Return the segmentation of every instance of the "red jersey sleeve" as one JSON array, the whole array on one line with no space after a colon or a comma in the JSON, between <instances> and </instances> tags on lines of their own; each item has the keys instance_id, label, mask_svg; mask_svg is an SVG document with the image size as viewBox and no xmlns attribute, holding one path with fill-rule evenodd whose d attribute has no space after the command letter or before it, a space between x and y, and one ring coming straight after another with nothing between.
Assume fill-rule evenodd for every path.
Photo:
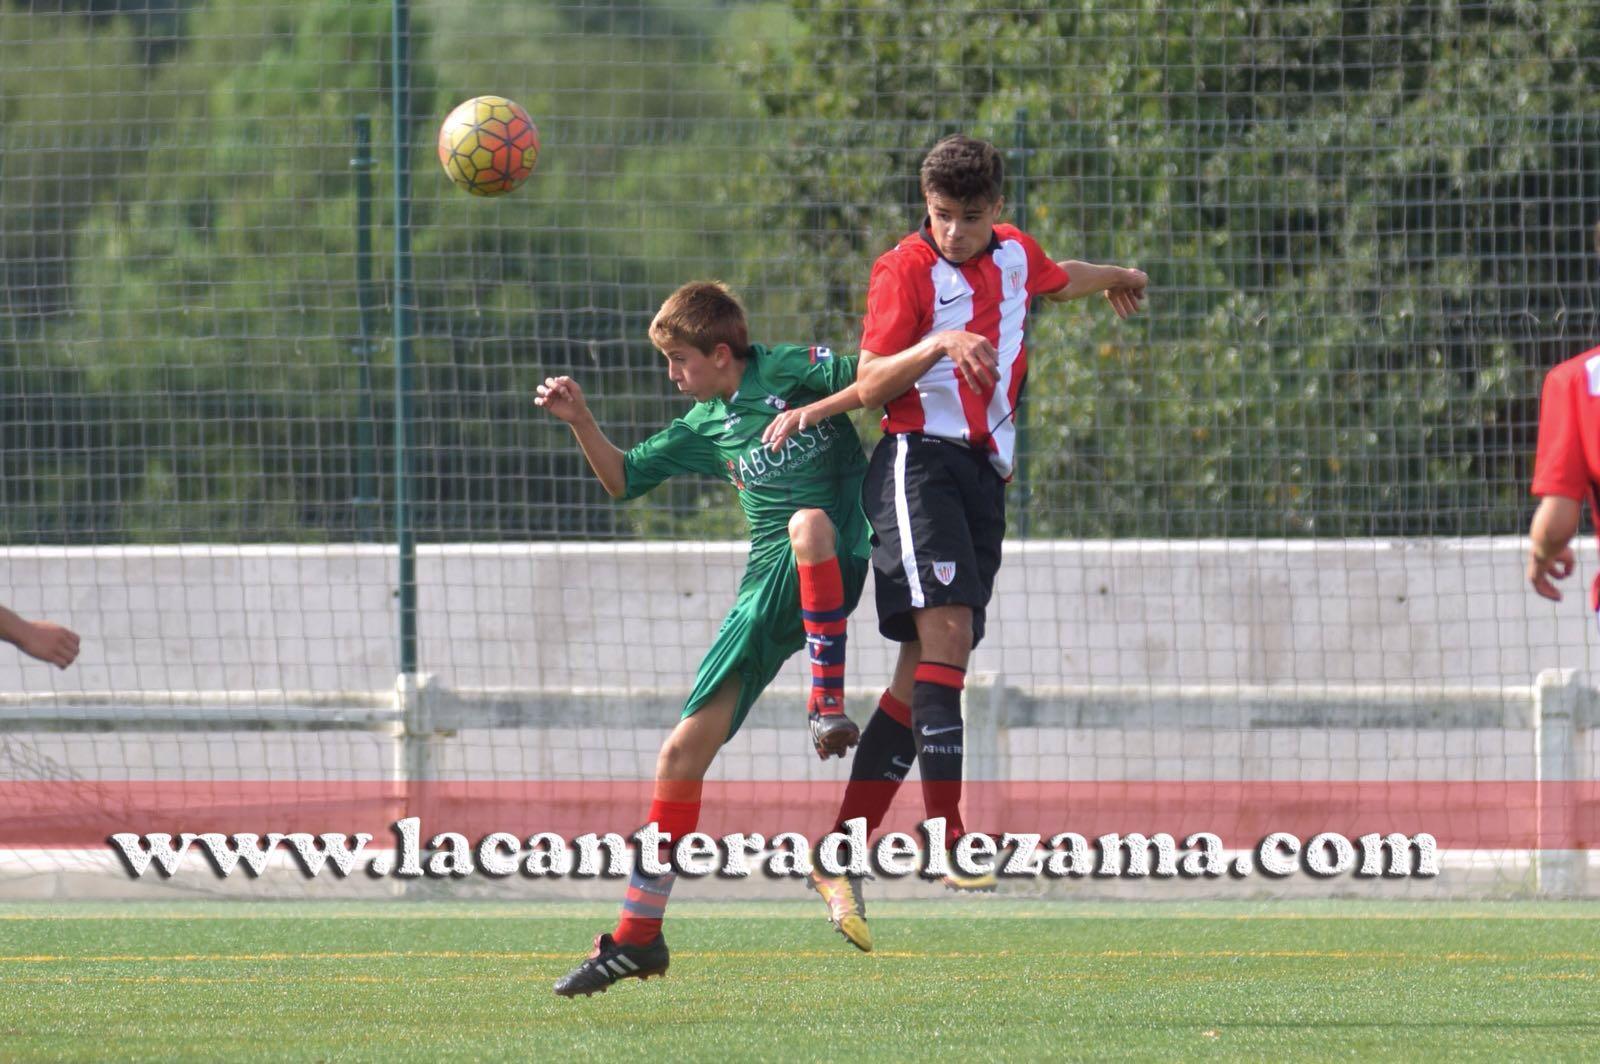
<instances>
[{"instance_id":1,"label":"red jersey sleeve","mask_svg":"<svg viewBox=\"0 0 1600 1064\"><path fill-rule=\"evenodd\" d=\"M1557 496L1581 501L1587 496L1591 480L1582 443L1584 394L1588 378L1585 365L1581 362L1555 368L1547 375L1541 397L1538 437L1532 493L1537 496Z\"/></svg>"},{"instance_id":2,"label":"red jersey sleeve","mask_svg":"<svg viewBox=\"0 0 1600 1064\"><path fill-rule=\"evenodd\" d=\"M894 355L912 346L925 336L931 323L930 293L921 293L912 264L902 255L891 252L877 259L870 276L866 311L860 348L878 355Z\"/></svg>"},{"instance_id":3,"label":"red jersey sleeve","mask_svg":"<svg viewBox=\"0 0 1600 1064\"><path fill-rule=\"evenodd\" d=\"M1028 277L1027 286L1030 297L1055 292L1065 287L1071 281L1068 272L1045 254L1035 240L1027 234L1019 232L1018 236L1026 252L1028 264Z\"/></svg>"}]
</instances>

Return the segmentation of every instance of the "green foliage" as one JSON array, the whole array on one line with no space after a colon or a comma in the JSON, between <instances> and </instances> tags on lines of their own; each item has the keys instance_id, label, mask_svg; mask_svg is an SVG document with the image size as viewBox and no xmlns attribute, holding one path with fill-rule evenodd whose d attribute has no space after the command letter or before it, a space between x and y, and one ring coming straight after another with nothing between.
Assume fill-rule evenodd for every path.
<instances>
[{"instance_id":1,"label":"green foliage","mask_svg":"<svg viewBox=\"0 0 1600 1064\"><path fill-rule=\"evenodd\" d=\"M626 508L606 504L563 429L529 410L532 386L550 372L578 375L619 444L639 440L679 409L643 330L663 294L690 277L722 276L745 294L758 339L854 345L870 261L919 219L915 167L930 142L956 129L992 138L1010 153L1012 213L1056 256L1143 265L1156 284L1148 315L1126 324L1095 304L1042 308L1035 317L1017 524L1028 534L1237 536L1509 533L1521 524L1538 373L1598 335L1592 203L1600 202L1600 120L1591 116L1600 10L1578 4L1239 3L1212 10L889 0L523 5L416 0L411 116L417 315L413 491L424 536L477 539L607 535L738 535L738 517L723 485L689 482ZM0 5L0 533L7 542L350 538L362 444L391 498L389 2L384 1L96 3ZM516 97L539 121L545 151L528 187L491 202L460 195L437 173L432 141L438 116L482 91ZM375 227L373 425L361 426L352 120L364 112L373 119Z\"/></svg>"},{"instance_id":2,"label":"green foliage","mask_svg":"<svg viewBox=\"0 0 1600 1064\"><path fill-rule=\"evenodd\" d=\"M82 428L91 437L79 506L39 512L37 533L101 539L298 538L319 535L328 445L347 438L352 293L349 148L352 99L375 94L382 68L363 61L386 28L381 7L327 0L288 11L225 0L193 15L189 44L174 62L147 67L122 54L106 65L125 83L97 92L82 110L88 137L107 119L132 144L87 184L83 221L74 228L71 284L53 289L72 305L20 351L29 364L56 366L57 405L97 412ZM61 128L58 108L17 126L34 135ZM72 467L49 468L46 450L36 480L73 479ZM74 75L98 65L69 56L48 60Z\"/></svg>"},{"instance_id":3,"label":"green foliage","mask_svg":"<svg viewBox=\"0 0 1600 1064\"><path fill-rule=\"evenodd\" d=\"M41 305L8 311L6 414L5 539L348 539L355 527L357 294L352 118L371 114L381 177L391 156L387 2L326 0L288 10L220 0L191 14L185 48L168 64L141 65L125 22L4 14L26 25L15 40L66 34L55 52L17 52L18 85L105 69L104 91L133 150L97 156L104 168L64 188L61 217L26 199L8 213L0 235L37 249L33 263L8 253L7 291ZM685 59L641 35L647 29L701 31L678 14L630 27L649 12L621 6L596 30L596 10L504 9L490 36L478 11L444 2L421 7L414 20L412 155L418 323L413 472L422 534L464 539L615 532L626 517L601 504L564 432L531 420L531 388L547 372L581 371L624 437L661 425L671 412L643 331L671 267L646 268L625 224L648 225L642 205L669 212L676 173L653 169L658 126L677 122L667 149L707 113L699 96L686 116L646 92L608 96L606 80L629 66L643 87ZM489 203L459 195L440 181L432 148L436 117L467 95L526 82L528 69L544 71L544 93L512 92L536 112L562 116L542 130L548 150L528 193ZM94 140L94 117L63 125L44 95L6 94L7 135L50 138L1 189L36 200L78 141ZM375 462L387 475L393 381L386 349L376 362ZM386 292L391 200L384 180L375 183L379 291ZM618 219L586 186L612 168L635 217ZM704 509L703 487L690 489L668 513ZM376 317L388 333L388 297Z\"/></svg>"},{"instance_id":4,"label":"green foliage","mask_svg":"<svg viewBox=\"0 0 1600 1064\"><path fill-rule=\"evenodd\" d=\"M1032 533L1107 535L1451 534L1513 531L1521 514L1536 372L1591 345L1597 313L1585 205L1600 197L1600 125L1582 117L1595 77L1578 59L1600 41L1595 11L1516 5L1481 7L1255 3L1178 15L1154 5L1101 11L1085 7L1023 13L983 0L931 7L819 0L795 5L801 35L744 55L768 116L790 136L754 224L799 235L795 272L818 278L805 309L846 330L872 259L920 216L911 176L925 147L952 129L989 137L1026 163L1025 224L1055 256L1142 265L1155 279L1149 317L1123 326L1102 308L1050 308L1035 316L1021 518Z\"/></svg>"}]
</instances>

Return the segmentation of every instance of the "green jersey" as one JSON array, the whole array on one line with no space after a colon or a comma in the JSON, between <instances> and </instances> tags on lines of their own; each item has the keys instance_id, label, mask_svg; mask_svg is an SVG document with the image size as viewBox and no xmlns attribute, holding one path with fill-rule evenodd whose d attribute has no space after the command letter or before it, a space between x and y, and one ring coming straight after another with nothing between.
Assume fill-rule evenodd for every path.
<instances>
[{"instance_id":1,"label":"green jersey","mask_svg":"<svg viewBox=\"0 0 1600 1064\"><path fill-rule=\"evenodd\" d=\"M863 450L848 418L841 414L794 433L776 453L760 440L766 427L782 410L806 404L848 387L855 379L857 358L834 355L828 348L781 345L769 348L753 345L738 390L725 402L720 396L697 404L685 415L625 454L626 498L635 498L675 475L694 473L726 480L735 487L750 528L752 565L780 558L788 547L788 520L798 509L819 508L829 516L839 536L838 554L868 557L870 532L861 507L861 485L867 468Z\"/></svg>"}]
</instances>

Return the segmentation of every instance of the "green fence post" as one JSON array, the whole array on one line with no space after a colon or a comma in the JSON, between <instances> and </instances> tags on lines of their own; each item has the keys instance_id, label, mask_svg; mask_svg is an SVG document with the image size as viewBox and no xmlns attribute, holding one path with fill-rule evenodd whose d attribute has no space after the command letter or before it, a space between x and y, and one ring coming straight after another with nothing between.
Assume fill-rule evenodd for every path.
<instances>
[{"instance_id":1,"label":"green fence post","mask_svg":"<svg viewBox=\"0 0 1600 1064\"><path fill-rule=\"evenodd\" d=\"M394 276L395 418L395 517L398 554L399 673L413 678L417 672L417 603L415 543L410 506L411 483L408 438L410 427L412 383L412 358L411 341L414 330L411 236L410 130L409 0L393 0L392 36L394 200L395 250Z\"/></svg>"},{"instance_id":2,"label":"green fence post","mask_svg":"<svg viewBox=\"0 0 1600 1064\"><path fill-rule=\"evenodd\" d=\"M372 171L376 164L371 149L371 117L361 113L354 119L355 153L349 164L355 172L356 212L356 259L358 318L358 338L351 348L357 359L358 380L355 469L355 490L352 501L355 512L358 540L369 543L375 539L377 496L372 359L377 350L372 261Z\"/></svg>"},{"instance_id":3,"label":"green fence post","mask_svg":"<svg viewBox=\"0 0 1600 1064\"><path fill-rule=\"evenodd\" d=\"M1013 415L1015 430L1015 455L1014 477L1017 487L1016 527L1019 538L1028 536L1031 501L1031 491L1026 473L1027 450L1026 409L1022 404L1022 393L1019 392L1018 405ZM1016 226L1026 232L1028 227L1027 191L1028 187L1027 169L1028 157L1027 128L1028 112L1026 108L1018 108L1014 116L1013 215ZM1031 323L1036 302L1029 309L1028 319Z\"/></svg>"}]
</instances>

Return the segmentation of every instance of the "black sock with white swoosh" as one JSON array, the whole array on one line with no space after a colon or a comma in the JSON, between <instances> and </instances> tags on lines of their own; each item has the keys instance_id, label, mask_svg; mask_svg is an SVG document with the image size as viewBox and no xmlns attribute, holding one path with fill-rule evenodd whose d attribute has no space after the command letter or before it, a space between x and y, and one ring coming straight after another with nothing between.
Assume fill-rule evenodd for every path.
<instances>
[{"instance_id":1,"label":"black sock with white swoosh","mask_svg":"<svg viewBox=\"0 0 1600 1064\"><path fill-rule=\"evenodd\" d=\"M965 669L941 663L924 661L917 667L912 708L913 733L928 819L943 817L947 825L947 838L954 840L965 832L958 807L961 799L964 750L964 728L961 710L961 693L964 686Z\"/></svg>"},{"instance_id":2,"label":"black sock with white swoosh","mask_svg":"<svg viewBox=\"0 0 1600 1064\"><path fill-rule=\"evenodd\" d=\"M914 762L916 751L909 724L911 709L886 690L881 697L877 708L864 729L852 761L850 778L834 830L843 831L844 822L857 817L866 817L868 838L877 829Z\"/></svg>"}]
</instances>

